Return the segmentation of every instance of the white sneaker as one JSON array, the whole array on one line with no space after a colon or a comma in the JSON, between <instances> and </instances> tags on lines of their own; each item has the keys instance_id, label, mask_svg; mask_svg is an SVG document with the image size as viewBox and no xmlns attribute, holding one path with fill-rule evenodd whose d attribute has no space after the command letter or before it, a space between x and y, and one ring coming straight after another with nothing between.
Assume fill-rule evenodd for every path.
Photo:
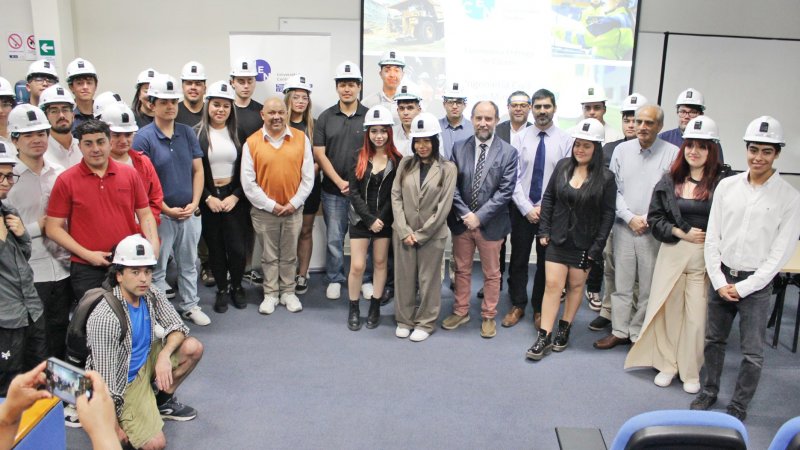
<instances>
[{"instance_id":1,"label":"white sneaker","mask_svg":"<svg viewBox=\"0 0 800 450\"><path fill-rule=\"evenodd\" d=\"M407 328L402 327L398 325L395 332L396 337L401 338L401 339L408 338L411 333L411 330Z\"/></svg>"},{"instance_id":2,"label":"white sneaker","mask_svg":"<svg viewBox=\"0 0 800 450\"><path fill-rule=\"evenodd\" d=\"M665 372L661 371L656 376L654 379L654 384L661 387L667 387L671 384L675 374Z\"/></svg>"},{"instance_id":3,"label":"white sneaker","mask_svg":"<svg viewBox=\"0 0 800 450\"><path fill-rule=\"evenodd\" d=\"M373 297L374 293L374 287L372 283L364 283L363 285L362 283L361 291L362 295L365 300L369 300Z\"/></svg>"},{"instance_id":4,"label":"white sneaker","mask_svg":"<svg viewBox=\"0 0 800 450\"><path fill-rule=\"evenodd\" d=\"M268 295L265 295L263 300L259 307L259 313L268 315L273 313L275 310L275 308L279 301L277 297Z\"/></svg>"},{"instance_id":5,"label":"white sneaker","mask_svg":"<svg viewBox=\"0 0 800 450\"><path fill-rule=\"evenodd\" d=\"M65 426L72 428L82 428L82 425L79 420L76 408L74 405L69 404L64 407L64 420Z\"/></svg>"},{"instance_id":6,"label":"white sneaker","mask_svg":"<svg viewBox=\"0 0 800 450\"><path fill-rule=\"evenodd\" d=\"M285 305L288 311L293 312L298 312L302 310L302 305L298 298L295 294L291 293L286 293L281 295L280 300L280 304Z\"/></svg>"},{"instance_id":7,"label":"white sneaker","mask_svg":"<svg viewBox=\"0 0 800 450\"><path fill-rule=\"evenodd\" d=\"M684 382L683 385L683 390L688 393L691 394L696 394L701 390L701 386L699 382Z\"/></svg>"},{"instance_id":8,"label":"white sneaker","mask_svg":"<svg viewBox=\"0 0 800 450\"><path fill-rule=\"evenodd\" d=\"M331 300L338 300L341 295L341 283L330 283L326 290L326 297Z\"/></svg>"},{"instance_id":9,"label":"white sneaker","mask_svg":"<svg viewBox=\"0 0 800 450\"><path fill-rule=\"evenodd\" d=\"M414 342L420 342L426 340L430 335L430 333L420 329L414 329L414 330L411 334L409 339Z\"/></svg>"},{"instance_id":10,"label":"white sneaker","mask_svg":"<svg viewBox=\"0 0 800 450\"><path fill-rule=\"evenodd\" d=\"M195 324L199 326L206 326L211 323L210 319L201 309L200 305L196 305L189 310L182 312L181 315L185 320L191 320Z\"/></svg>"}]
</instances>

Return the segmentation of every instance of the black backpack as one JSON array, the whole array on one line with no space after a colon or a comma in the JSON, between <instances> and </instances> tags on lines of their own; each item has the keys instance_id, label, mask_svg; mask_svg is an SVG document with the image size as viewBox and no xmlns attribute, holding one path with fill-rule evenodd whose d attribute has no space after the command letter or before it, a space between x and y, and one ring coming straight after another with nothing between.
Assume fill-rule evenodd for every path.
<instances>
[{"instance_id":1,"label":"black backpack","mask_svg":"<svg viewBox=\"0 0 800 450\"><path fill-rule=\"evenodd\" d=\"M86 325L89 317L100 302L106 301L119 320L121 326L120 343L123 342L128 332L128 323L122 303L108 290L101 287L88 290L78 303L68 326L66 341L66 361L78 367L85 367L86 360L90 352L87 346Z\"/></svg>"}]
</instances>

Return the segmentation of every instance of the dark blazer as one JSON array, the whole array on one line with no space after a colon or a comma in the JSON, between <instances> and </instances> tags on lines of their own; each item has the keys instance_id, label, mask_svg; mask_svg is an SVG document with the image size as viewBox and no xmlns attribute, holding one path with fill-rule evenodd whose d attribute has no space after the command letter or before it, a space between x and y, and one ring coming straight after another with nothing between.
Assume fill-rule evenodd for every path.
<instances>
[{"instance_id":1,"label":"dark blazer","mask_svg":"<svg viewBox=\"0 0 800 450\"><path fill-rule=\"evenodd\" d=\"M503 239L511 230L511 225L508 205L511 200L516 183L518 162L518 151L501 139L494 139L487 153L484 168L484 173L478 193L478 208L475 212L481 222L480 231L485 239L494 241ZM457 168L457 180L452 209L447 223L453 234L458 235L467 230L461 218L471 211L469 207L472 197L472 186L475 173L476 145L475 135L455 143L451 158Z\"/></svg>"},{"instance_id":2,"label":"dark blazer","mask_svg":"<svg viewBox=\"0 0 800 450\"><path fill-rule=\"evenodd\" d=\"M391 198L392 185L396 172L392 159L388 159L386 168L384 170L384 176L378 190L378 216L373 216L370 212L367 203L367 191L372 172L372 162L368 161L364 176L361 180L356 179L355 168L349 172L349 181L350 191L349 198L351 206L351 210L349 216L350 223L355 226L359 221L363 222L365 226L370 227L379 218L384 224L384 228L390 228L393 221Z\"/></svg>"},{"instance_id":3,"label":"dark blazer","mask_svg":"<svg viewBox=\"0 0 800 450\"><path fill-rule=\"evenodd\" d=\"M603 167L602 174L604 180L602 192L593 194L602 197L599 205L595 204L573 205L567 201L567 189L573 189L569 184L569 176L568 169L570 158L565 158L558 162L550 179L542 200L538 237L549 237L551 243L562 245L569 239L573 239L572 243L576 248L587 251L588 257L595 261L599 261L602 257L602 252L609 234L614 224L617 188L615 178L611 171Z\"/></svg>"},{"instance_id":4,"label":"dark blazer","mask_svg":"<svg viewBox=\"0 0 800 450\"><path fill-rule=\"evenodd\" d=\"M500 123L496 126L495 131L495 135L499 137L507 143L511 144L511 123L509 119L505 121ZM526 122L525 129L533 124L529 122Z\"/></svg>"},{"instance_id":5,"label":"dark blazer","mask_svg":"<svg viewBox=\"0 0 800 450\"><path fill-rule=\"evenodd\" d=\"M201 132L198 137L199 143L204 155L202 161L204 172L204 187L201 195L200 204L204 205L208 196L212 195L210 188L214 188L214 183L209 160L208 155L209 142L207 134ZM239 201L247 201L246 197L244 194L240 179L242 152L242 146L241 144L236 147L237 155L234 165L234 170L231 183L234 188L233 195L239 198Z\"/></svg>"}]
</instances>

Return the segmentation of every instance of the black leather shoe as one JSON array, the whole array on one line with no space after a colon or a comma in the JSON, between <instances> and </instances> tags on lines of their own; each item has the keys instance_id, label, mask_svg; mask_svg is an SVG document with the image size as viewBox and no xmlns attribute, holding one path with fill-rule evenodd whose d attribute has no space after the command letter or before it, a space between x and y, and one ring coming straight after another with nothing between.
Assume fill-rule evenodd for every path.
<instances>
[{"instance_id":1,"label":"black leather shoe","mask_svg":"<svg viewBox=\"0 0 800 450\"><path fill-rule=\"evenodd\" d=\"M220 313L224 313L228 310L227 293L228 295L227 289L223 291L217 291L215 301L213 308L215 312Z\"/></svg>"},{"instance_id":2,"label":"black leather shoe","mask_svg":"<svg viewBox=\"0 0 800 450\"><path fill-rule=\"evenodd\" d=\"M387 286L384 291L384 294L382 298L380 306L384 306L391 302L394 296L394 291L393 287L389 287Z\"/></svg>"},{"instance_id":3,"label":"black leather shoe","mask_svg":"<svg viewBox=\"0 0 800 450\"><path fill-rule=\"evenodd\" d=\"M592 320L588 326L589 329L593 331L601 331L611 325L611 321L610 320L598 315L594 320Z\"/></svg>"},{"instance_id":4,"label":"black leather shoe","mask_svg":"<svg viewBox=\"0 0 800 450\"><path fill-rule=\"evenodd\" d=\"M553 342L553 351L560 352L564 350L568 345L569 336L571 327L571 323L563 320L559 320L558 328L555 335Z\"/></svg>"},{"instance_id":5,"label":"black leather shoe","mask_svg":"<svg viewBox=\"0 0 800 450\"><path fill-rule=\"evenodd\" d=\"M526 358L536 361L541 360L545 356L551 352L553 346L552 343L552 335L543 329L538 331L537 339L530 349L529 348L526 354Z\"/></svg>"},{"instance_id":6,"label":"black leather shoe","mask_svg":"<svg viewBox=\"0 0 800 450\"><path fill-rule=\"evenodd\" d=\"M691 410L707 410L711 408L717 401L717 397L708 394L704 392L702 392L691 402L690 407Z\"/></svg>"},{"instance_id":7,"label":"black leather shoe","mask_svg":"<svg viewBox=\"0 0 800 450\"><path fill-rule=\"evenodd\" d=\"M352 331L356 331L360 330L361 326L360 316L359 301L357 300L355 301L350 301L349 313L348 318L348 328Z\"/></svg>"},{"instance_id":8,"label":"black leather shoe","mask_svg":"<svg viewBox=\"0 0 800 450\"><path fill-rule=\"evenodd\" d=\"M370 301L370 305L366 322L366 327L369 329L374 329L379 325L380 321L380 307L382 302L382 298L376 298L373 296Z\"/></svg>"},{"instance_id":9,"label":"black leather shoe","mask_svg":"<svg viewBox=\"0 0 800 450\"><path fill-rule=\"evenodd\" d=\"M246 293L243 287L239 286L235 287L231 286L230 291L231 300L234 307L238 309L245 309L247 305L246 298Z\"/></svg>"},{"instance_id":10,"label":"black leather shoe","mask_svg":"<svg viewBox=\"0 0 800 450\"><path fill-rule=\"evenodd\" d=\"M477 293L477 298L481 298L480 299L484 298L484 288L482 287Z\"/></svg>"},{"instance_id":11,"label":"black leather shoe","mask_svg":"<svg viewBox=\"0 0 800 450\"><path fill-rule=\"evenodd\" d=\"M747 414L746 411L740 409L732 405L728 405L726 409L726 413L738 419L743 422L746 418Z\"/></svg>"}]
</instances>

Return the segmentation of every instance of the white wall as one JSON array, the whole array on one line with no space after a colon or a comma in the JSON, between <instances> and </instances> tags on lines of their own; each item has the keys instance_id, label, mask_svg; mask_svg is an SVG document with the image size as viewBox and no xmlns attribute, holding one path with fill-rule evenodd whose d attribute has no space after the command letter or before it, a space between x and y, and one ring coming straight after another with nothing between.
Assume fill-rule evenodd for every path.
<instances>
[{"instance_id":1,"label":"white wall","mask_svg":"<svg viewBox=\"0 0 800 450\"><path fill-rule=\"evenodd\" d=\"M2 48L2 52L0 52L0 75L7 79L13 84L17 81L25 78L30 61L23 60L13 61L8 59L8 47L6 41L9 33L29 34L33 34L33 24L30 0L2 0L0 7L0 48Z\"/></svg>"}]
</instances>

